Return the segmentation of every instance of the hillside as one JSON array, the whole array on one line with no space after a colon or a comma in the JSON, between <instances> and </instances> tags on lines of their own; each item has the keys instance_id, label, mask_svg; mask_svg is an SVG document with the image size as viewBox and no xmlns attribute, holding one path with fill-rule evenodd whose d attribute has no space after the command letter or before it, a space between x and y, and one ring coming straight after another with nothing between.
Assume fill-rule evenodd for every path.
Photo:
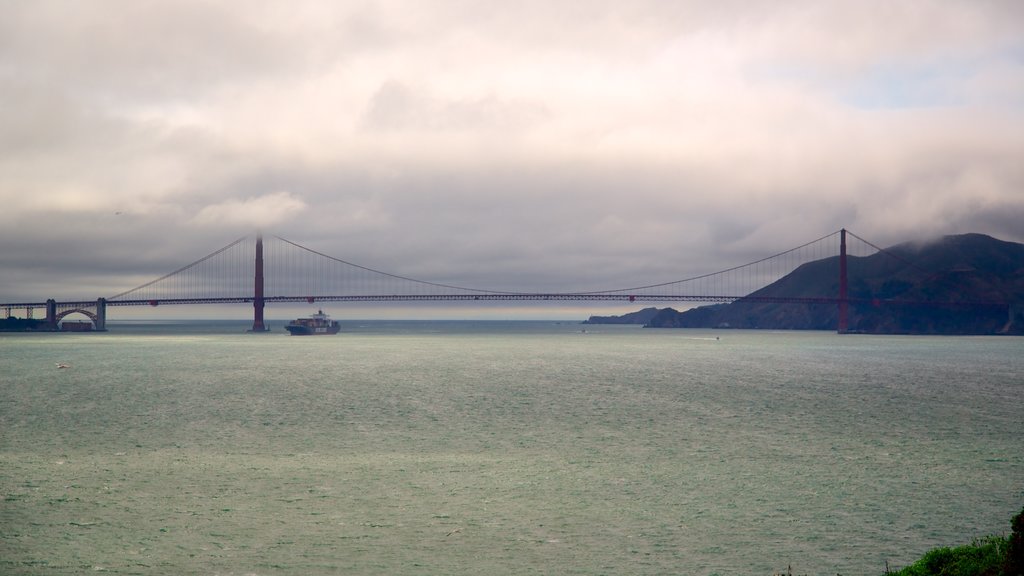
<instances>
[{"instance_id":1,"label":"hillside","mask_svg":"<svg viewBox=\"0 0 1024 576\"><path fill-rule=\"evenodd\" d=\"M867 257L848 257L849 330L854 332L879 333L952 334L1024 334L1024 244L1003 241L981 234L965 234L944 237L928 243L904 243ZM661 310L647 323L647 327L694 327L835 330L839 321L836 304L788 304L741 301L678 312L670 308ZM761 297L806 297L835 298L838 294L839 260L838 256L805 264L774 283L752 294Z\"/></svg>"},{"instance_id":2,"label":"hillside","mask_svg":"<svg viewBox=\"0 0 1024 576\"><path fill-rule=\"evenodd\" d=\"M586 324L639 324L644 325L649 323L659 312L658 308L651 307L635 312L629 313L619 316L592 316L587 320L582 323Z\"/></svg>"}]
</instances>

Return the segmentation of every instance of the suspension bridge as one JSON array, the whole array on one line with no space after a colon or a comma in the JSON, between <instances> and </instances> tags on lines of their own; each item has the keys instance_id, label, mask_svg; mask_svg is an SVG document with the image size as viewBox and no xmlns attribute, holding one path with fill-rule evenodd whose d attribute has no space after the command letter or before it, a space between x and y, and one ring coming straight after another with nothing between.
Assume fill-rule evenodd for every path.
<instances>
[{"instance_id":1,"label":"suspension bridge","mask_svg":"<svg viewBox=\"0 0 1024 576\"><path fill-rule=\"evenodd\" d=\"M55 331L69 315L78 314L88 317L93 330L104 331L109 307L250 303L253 307L253 332L265 332L264 307L273 303L356 302L501 301L611 301L657 303L691 302L695 303L762 302L797 304L824 304L837 306L837 332L847 332L849 298L848 257L852 254L847 241L857 242L852 252L862 257L884 250L844 229L796 247L741 265L714 272L663 282L597 291L529 292L467 287L410 278L342 260L275 235L265 240L260 232L237 240L185 266L129 290L97 299L0 303L9 318L14 310L25 310L29 319L35 311L44 311L46 324ZM805 264L825 260L834 264L835 282L826 293L781 294L764 289Z\"/></svg>"}]
</instances>

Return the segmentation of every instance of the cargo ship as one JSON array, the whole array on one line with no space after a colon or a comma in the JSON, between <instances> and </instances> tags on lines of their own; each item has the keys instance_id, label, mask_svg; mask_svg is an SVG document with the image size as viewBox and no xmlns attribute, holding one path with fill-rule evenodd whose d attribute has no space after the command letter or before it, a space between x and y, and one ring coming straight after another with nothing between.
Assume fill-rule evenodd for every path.
<instances>
[{"instance_id":1,"label":"cargo ship","mask_svg":"<svg viewBox=\"0 0 1024 576\"><path fill-rule=\"evenodd\" d=\"M297 319L289 323L285 328L291 335L330 335L337 334L340 329L340 324L336 321L330 320L329 316L320 310L315 314L311 315L310 317Z\"/></svg>"}]
</instances>

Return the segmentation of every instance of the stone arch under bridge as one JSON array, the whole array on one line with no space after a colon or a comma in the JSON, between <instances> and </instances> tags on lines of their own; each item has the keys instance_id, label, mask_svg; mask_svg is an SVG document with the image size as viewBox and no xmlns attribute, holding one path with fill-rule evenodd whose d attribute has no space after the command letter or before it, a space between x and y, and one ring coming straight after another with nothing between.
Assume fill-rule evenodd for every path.
<instances>
[{"instance_id":1,"label":"stone arch under bridge","mask_svg":"<svg viewBox=\"0 0 1024 576\"><path fill-rule=\"evenodd\" d=\"M92 322L94 331L106 331L105 320L106 314L106 303L105 299L101 298L94 305L88 306L82 306L81 303L77 303L73 306L65 308L53 300L47 300L47 320L55 329L63 319L69 315L78 313L87 317Z\"/></svg>"},{"instance_id":2,"label":"stone arch under bridge","mask_svg":"<svg viewBox=\"0 0 1024 576\"><path fill-rule=\"evenodd\" d=\"M57 314L55 318L55 323L58 324L66 317L72 314L79 313L84 315L92 321L94 329L97 327L99 319L98 315L85 309L77 308L63 311Z\"/></svg>"}]
</instances>

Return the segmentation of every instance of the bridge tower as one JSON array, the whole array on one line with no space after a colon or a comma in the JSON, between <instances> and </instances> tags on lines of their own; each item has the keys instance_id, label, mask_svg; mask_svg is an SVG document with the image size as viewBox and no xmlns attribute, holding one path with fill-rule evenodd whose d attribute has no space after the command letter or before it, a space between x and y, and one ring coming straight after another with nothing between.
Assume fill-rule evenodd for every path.
<instances>
[{"instance_id":1,"label":"bridge tower","mask_svg":"<svg viewBox=\"0 0 1024 576\"><path fill-rule=\"evenodd\" d=\"M46 304L45 308L46 312L46 316L45 320L50 329L57 329L57 308L56 301L52 298L46 300Z\"/></svg>"},{"instance_id":2,"label":"bridge tower","mask_svg":"<svg viewBox=\"0 0 1024 576\"><path fill-rule=\"evenodd\" d=\"M840 232L839 278L838 317L838 321L837 332L841 334L848 332L848 318L847 265L847 247L846 240L847 232L844 227Z\"/></svg>"},{"instance_id":3,"label":"bridge tower","mask_svg":"<svg viewBox=\"0 0 1024 576\"><path fill-rule=\"evenodd\" d=\"M106 331L105 321L106 323L106 298L97 298L96 307L96 317L94 320L94 327L96 331Z\"/></svg>"},{"instance_id":4,"label":"bridge tower","mask_svg":"<svg viewBox=\"0 0 1024 576\"><path fill-rule=\"evenodd\" d=\"M253 301L254 309L254 321L251 332L264 332L268 331L264 323L264 309L265 305L264 296L263 244L261 232L258 232L256 240L255 263L254 292L254 297Z\"/></svg>"}]
</instances>

